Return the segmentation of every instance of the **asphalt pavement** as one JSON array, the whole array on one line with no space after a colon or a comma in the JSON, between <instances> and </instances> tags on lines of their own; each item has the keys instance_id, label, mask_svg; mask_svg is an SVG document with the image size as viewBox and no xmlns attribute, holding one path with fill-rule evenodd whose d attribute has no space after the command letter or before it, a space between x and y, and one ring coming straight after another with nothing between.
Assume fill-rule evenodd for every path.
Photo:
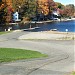
<instances>
[{"instance_id":1,"label":"asphalt pavement","mask_svg":"<svg viewBox=\"0 0 75 75\"><path fill-rule=\"evenodd\" d=\"M18 32L14 32L6 34L0 35L0 47L11 48L16 48L27 49L42 52L40 53L44 53L48 55L50 57L44 58L33 59L25 60L20 60L7 63L0 63L0 75L67 75L71 73L73 70L74 72L74 51L75 53L74 48L74 41L72 40L66 40L68 41L60 40L56 41L58 40L18 40L18 36L19 38L20 36L29 34L32 32L28 32L20 31Z\"/></svg>"}]
</instances>

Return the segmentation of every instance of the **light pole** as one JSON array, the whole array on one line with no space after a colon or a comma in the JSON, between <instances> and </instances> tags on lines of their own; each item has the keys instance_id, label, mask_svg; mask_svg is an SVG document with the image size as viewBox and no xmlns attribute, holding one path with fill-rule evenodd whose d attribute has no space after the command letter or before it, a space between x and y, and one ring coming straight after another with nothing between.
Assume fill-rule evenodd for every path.
<instances>
[{"instance_id":1,"label":"light pole","mask_svg":"<svg viewBox=\"0 0 75 75\"><path fill-rule=\"evenodd\" d=\"M21 18L20 12L21 6L18 6L18 9L19 19Z\"/></svg>"}]
</instances>

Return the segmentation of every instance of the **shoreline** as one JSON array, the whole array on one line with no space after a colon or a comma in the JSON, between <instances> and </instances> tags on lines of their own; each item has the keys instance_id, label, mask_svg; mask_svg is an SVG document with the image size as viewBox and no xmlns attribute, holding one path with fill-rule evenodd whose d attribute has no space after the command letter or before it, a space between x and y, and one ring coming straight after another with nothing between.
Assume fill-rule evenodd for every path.
<instances>
[{"instance_id":1,"label":"shoreline","mask_svg":"<svg viewBox=\"0 0 75 75\"><path fill-rule=\"evenodd\" d=\"M54 20L42 21L25 21L24 24L29 23L35 23L39 24L46 23L57 22L69 21L75 20L75 18L71 18L73 19L63 19L59 20L61 19Z\"/></svg>"},{"instance_id":2,"label":"shoreline","mask_svg":"<svg viewBox=\"0 0 75 75\"><path fill-rule=\"evenodd\" d=\"M75 32L67 32L66 30L64 31L59 31L56 29L49 29L51 30L43 31L37 31L40 32L45 32L57 34L71 34L75 35ZM55 22L56 23L58 21L52 21L54 20L50 21L52 20L48 21L45 21L41 22L43 21L40 22L39 20L38 24L42 24L40 23L44 24L42 23L48 23ZM75 18L73 19L67 19L67 21L70 21L75 20ZM34 30L32 29L36 27L32 27L31 30ZM59 23L63 21L64 20L60 21ZM34 22L33 22L34 24L36 23ZM66 21L65 19L64 21Z\"/></svg>"}]
</instances>

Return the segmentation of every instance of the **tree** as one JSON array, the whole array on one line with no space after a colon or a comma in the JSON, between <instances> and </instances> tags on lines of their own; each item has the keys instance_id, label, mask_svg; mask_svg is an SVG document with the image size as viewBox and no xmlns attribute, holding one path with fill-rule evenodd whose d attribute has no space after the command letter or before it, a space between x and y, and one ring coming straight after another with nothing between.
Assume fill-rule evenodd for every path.
<instances>
[{"instance_id":1,"label":"tree","mask_svg":"<svg viewBox=\"0 0 75 75\"><path fill-rule=\"evenodd\" d=\"M12 6L12 0L1 0L0 5L0 16L1 20L0 18L0 24L1 24L5 25L8 21L8 24L12 19L12 11L13 13Z\"/></svg>"},{"instance_id":2,"label":"tree","mask_svg":"<svg viewBox=\"0 0 75 75\"><path fill-rule=\"evenodd\" d=\"M60 9L64 9L65 6L62 4L58 2L55 2L57 7L58 8Z\"/></svg>"},{"instance_id":3,"label":"tree","mask_svg":"<svg viewBox=\"0 0 75 75\"><path fill-rule=\"evenodd\" d=\"M18 11L21 17L21 18L25 16L26 17L30 17L35 14L35 7L36 7L35 3L36 5L35 0L13 0L15 11ZM20 7L20 8L19 9L19 7Z\"/></svg>"},{"instance_id":4,"label":"tree","mask_svg":"<svg viewBox=\"0 0 75 75\"><path fill-rule=\"evenodd\" d=\"M22 6L26 0L12 0L13 5L14 9L14 10L18 10L20 5L21 6Z\"/></svg>"},{"instance_id":5,"label":"tree","mask_svg":"<svg viewBox=\"0 0 75 75\"><path fill-rule=\"evenodd\" d=\"M74 15L74 5L72 4L68 4L70 5L66 5L64 9L64 16L70 17Z\"/></svg>"},{"instance_id":6,"label":"tree","mask_svg":"<svg viewBox=\"0 0 75 75\"><path fill-rule=\"evenodd\" d=\"M52 0L38 0L39 8L42 9L41 12L43 11L44 15L47 15L52 13L52 10L55 10L55 6L56 6L55 2Z\"/></svg>"},{"instance_id":7,"label":"tree","mask_svg":"<svg viewBox=\"0 0 75 75\"><path fill-rule=\"evenodd\" d=\"M6 3L2 2L0 2L0 19L1 17L0 22L1 25L5 24L6 20L6 11L5 10L7 6Z\"/></svg>"}]
</instances>

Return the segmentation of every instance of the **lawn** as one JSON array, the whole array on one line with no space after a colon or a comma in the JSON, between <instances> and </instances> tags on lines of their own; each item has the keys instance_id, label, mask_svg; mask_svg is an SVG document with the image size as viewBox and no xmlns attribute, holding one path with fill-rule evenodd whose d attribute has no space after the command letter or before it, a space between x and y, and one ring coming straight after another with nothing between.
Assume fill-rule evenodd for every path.
<instances>
[{"instance_id":1,"label":"lawn","mask_svg":"<svg viewBox=\"0 0 75 75\"><path fill-rule=\"evenodd\" d=\"M75 75L75 71L74 73L71 75Z\"/></svg>"},{"instance_id":2,"label":"lawn","mask_svg":"<svg viewBox=\"0 0 75 75\"><path fill-rule=\"evenodd\" d=\"M8 48L0 48L0 62L7 62L16 60L27 59L36 58L47 57L47 55L43 54L40 53L40 52L29 50L20 49Z\"/></svg>"},{"instance_id":3,"label":"lawn","mask_svg":"<svg viewBox=\"0 0 75 75\"><path fill-rule=\"evenodd\" d=\"M13 31L2 31L1 33L0 31L0 35L3 34L9 33Z\"/></svg>"}]
</instances>

